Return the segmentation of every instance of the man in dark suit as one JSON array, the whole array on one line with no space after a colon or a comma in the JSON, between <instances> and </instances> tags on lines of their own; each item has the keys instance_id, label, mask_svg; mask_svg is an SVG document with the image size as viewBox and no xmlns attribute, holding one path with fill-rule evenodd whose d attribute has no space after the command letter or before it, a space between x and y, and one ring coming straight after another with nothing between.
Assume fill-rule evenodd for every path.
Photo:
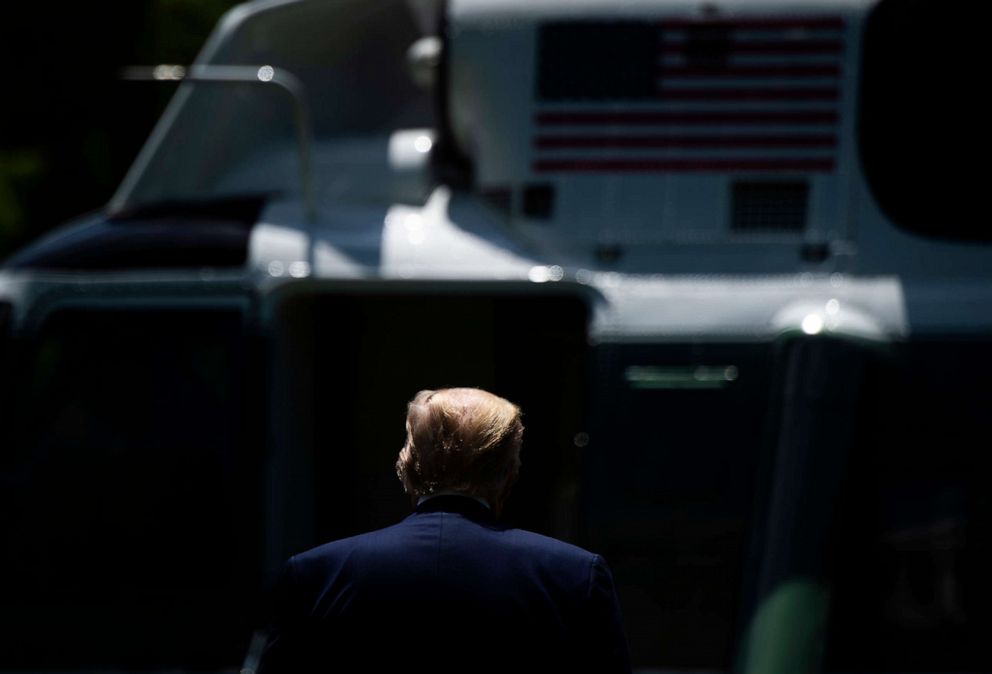
<instances>
[{"instance_id":1,"label":"man in dark suit","mask_svg":"<svg viewBox=\"0 0 992 674\"><path fill-rule=\"evenodd\" d=\"M324 545L289 559L278 588L276 614L259 670L265 674L321 671L394 672L630 672L630 667L613 580L602 558L575 546L537 534L500 525L496 520L519 471L523 428L519 409L509 401L476 388L421 391L408 406L407 439L397 462L397 472L415 507L415 513L391 527Z\"/></svg>"}]
</instances>

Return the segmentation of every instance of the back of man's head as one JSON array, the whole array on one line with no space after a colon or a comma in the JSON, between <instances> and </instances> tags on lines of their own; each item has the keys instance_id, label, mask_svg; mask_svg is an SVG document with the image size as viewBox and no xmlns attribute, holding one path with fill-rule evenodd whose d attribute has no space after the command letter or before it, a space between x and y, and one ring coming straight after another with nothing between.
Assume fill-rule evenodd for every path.
<instances>
[{"instance_id":1,"label":"back of man's head","mask_svg":"<svg viewBox=\"0 0 992 674\"><path fill-rule=\"evenodd\" d=\"M520 467L519 455L523 431L520 409L509 401L480 389L470 388L452 388L420 391L409 404L406 423L407 439L396 464L397 473L406 491L415 499L440 492L451 491L491 499L500 500L515 479Z\"/></svg>"}]
</instances>

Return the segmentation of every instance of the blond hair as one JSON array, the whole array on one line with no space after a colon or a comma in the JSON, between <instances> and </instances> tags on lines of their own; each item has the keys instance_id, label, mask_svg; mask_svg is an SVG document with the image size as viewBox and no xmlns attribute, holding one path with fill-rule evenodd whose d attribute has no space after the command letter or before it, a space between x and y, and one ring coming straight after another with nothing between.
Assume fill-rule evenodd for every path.
<instances>
[{"instance_id":1,"label":"blond hair","mask_svg":"<svg viewBox=\"0 0 992 674\"><path fill-rule=\"evenodd\" d=\"M407 440L398 457L396 470L406 492L417 497L444 491L453 491L484 497L500 487L508 477L515 478L520 466L519 456L523 431L520 409L509 401L483 390L474 388L451 388L420 391L408 405L406 424Z\"/></svg>"}]
</instances>

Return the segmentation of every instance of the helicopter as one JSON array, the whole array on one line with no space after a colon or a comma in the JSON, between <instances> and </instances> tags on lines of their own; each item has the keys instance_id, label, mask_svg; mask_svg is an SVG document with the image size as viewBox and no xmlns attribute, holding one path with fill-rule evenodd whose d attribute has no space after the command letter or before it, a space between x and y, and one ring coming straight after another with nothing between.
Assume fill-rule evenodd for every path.
<instances>
[{"instance_id":1,"label":"helicopter","mask_svg":"<svg viewBox=\"0 0 992 674\"><path fill-rule=\"evenodd\" d=\"M19 250L0 267L0 476L3 569L0 670L252 670L261 645L262 595L287 556L321 542L393 523L409 509L391 468L403 439L402 406L420 388L483 386L521 405L527 427L521 479L504 515L513 524L580 544L606 556L618 586L635 672L976 671L988 668L992 499L988 499L992 314L991 238L958 154L979 127L971 117L968 9L893 0L575 0L254 0L227 12L192 64L131 68L127 79L178 84L176 93L110 203Z\"/></svg>"}]
</instances>

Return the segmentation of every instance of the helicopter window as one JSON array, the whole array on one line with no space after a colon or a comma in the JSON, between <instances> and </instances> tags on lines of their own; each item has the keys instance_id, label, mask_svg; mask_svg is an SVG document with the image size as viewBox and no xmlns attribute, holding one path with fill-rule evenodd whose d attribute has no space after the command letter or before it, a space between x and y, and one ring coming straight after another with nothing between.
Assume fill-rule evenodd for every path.
<instances>
[{"instance_id":1,"label":"helicopter window","mask_svg":"<svg viewBox=\"0 0 992 674\"><path fill-rule=\"evenodd\" d=\"M289 71L303 84L314 133L312 165L315 182L341 197L393 181L387 160L390 134L397 129L435 128L431 94L415 86L407 66L407 49L434 28L425 19L431 3L397 0L280 3L241 20L205 58L204 65L269 65ZM181 87L172 104L177 114L162 119L167 131L157 144L147 146L113 201L118 206L237 195L286 195L300 190L297 126L291 96L277 87L252 84L186 84ZM382 162L369 162L369 157L380 157Z\"/></svg>"},{"instance_id":2,"label":"helicopter window","mask_svg":"<svg viewBox=\"0 0 992 674\"><path fill-rule=\"evenodd\" d=\"M18 394L4 446L0 494L0 602L0 630L4 635L3 667L57 669L64 666L156 668L193 663L215 668L240 662L251 627L252 587L258 587L259 503L255 488L258 458L249 429L246 350L240 311L141 311L65 309L52 314L33 342L32 353L14 374Z\"/></svg>"},{"instance_id":3,"label":"helicopter window","mask_svg":"<svg viewBox=\"0 0 992 674\"><path fill-rule=\"evenodd\" d=\"M992 632L992 583L987 570L992 567L992 499L989 494L992 459L986 449L992 428L990 421L992 365L988 341L919 342L905 346L893 359L875 364L864 390L860 432L853 451L836 543L833 609L827 645L827 671L901 672L990 671L992 662L986 636Z\"/></svg>"},{"instance_id":4,"label":"helicopter window","mask_svg":"<svg viewBox=\"0 0 992 674\"><path fill-rule=\"evenodd\" d=\"M977 12L979 5L922 0L911 2L883 0L870 12L865 29L858 130L860 154L869 187L880 207L896 224L911 231L928 236L992 241L992 228L987 227L987 218L975 216L985 210L985 204L977 201L985 195L975 184L966 153L986 124L981 97L983 73L984 22Z\"/></svg>"}]
</instances>

